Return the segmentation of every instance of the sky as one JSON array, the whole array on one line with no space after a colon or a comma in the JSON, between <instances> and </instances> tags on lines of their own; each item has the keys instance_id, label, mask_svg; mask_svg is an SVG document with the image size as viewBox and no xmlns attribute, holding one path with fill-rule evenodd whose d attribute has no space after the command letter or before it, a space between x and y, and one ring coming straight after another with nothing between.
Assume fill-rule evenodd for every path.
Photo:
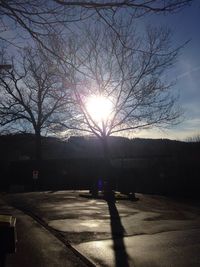
<instances>
[{"instance_id":1,"label":"sky","mask_svg":"<svg viewBox=\"0 0 200 267\"><path fill-rule=\"evenodd\" d=\"M173 32L173 42L178 45L182 44L188 40L190 40L188 44L183 49L171 73L172 79L176 79L176 84L173 89L174 90L179 92L179 103L184 112L183 116L181 119L181 123L169 129L161 130L144 130L136 133L135 136L139 137L162 138L166 138L180 140L184 140L192 136L200 134L200 1L196 0L191 7L187 7L179 12L175 14L164 16L159 15L152 18L153 23L157 24L161 23L170 27Z\"/></svg>"},{"instance_id":2,"label":"sky","mask_svg":"<svg viewBox=\"0 0 200 267\"><path fill-rule=\"evenodd\" d=\"M190 40L183 49L173 69L169 74L172 76L172 80L176 80L176 84L172 89L180 94L179 103L182 108L184 112L180 124L166 129L149 129L131 133L130 137L153 138L166 138L180 140L184 140L190 137L200 134L200 50L200 0L194 0L192 6L184 8L184 9L174 14L152 16L146 18L155 25L159 25L161 24L169 26L173 32L173 45L178 46Z\"/></svg>"}]
</instances>

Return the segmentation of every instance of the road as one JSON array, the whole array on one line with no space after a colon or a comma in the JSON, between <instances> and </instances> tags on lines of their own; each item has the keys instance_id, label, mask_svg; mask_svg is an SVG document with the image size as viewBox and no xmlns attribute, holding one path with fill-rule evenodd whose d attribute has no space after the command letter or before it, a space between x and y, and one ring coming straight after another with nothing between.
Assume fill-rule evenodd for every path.
<instances>
[{"instance_id":1,"label":"road","mask_svg":"<svg viewBox=\"0 0 200 267\"><path fill-rule=\"evenodd\" d=\"M83 260L79 257L69 248L62 242L53 235L39 223L26 214L8 205L0 198L0 214L11 214L17 218L17 248L16 253L12 254L7 254L5 263L0 262L0 266L9 267L48 267L88 267Z\"/></svg>"},{"instance_id":2,"label":"road","mask_svg":"<svg viewBox=\"0 0 200 267\"><path fill-rule=\"evenodd\" d=\"M78 251L97 266L115 266L119 267L134 266L141 267L170 266L174 267L179 266L183 267L200 266L200 205L191 201L184 201L171 199L166 197L136 194L138 201L118 200L115 202L107 202L102 199L93 199L84 197L84 192L76 191L61 191L49 192L36 192L20 194L11 194L6 196L7 201L14 206L37 219L42 223L57 233L65 240L70 242L74 249Z\"/></svg>"}]
</instances>

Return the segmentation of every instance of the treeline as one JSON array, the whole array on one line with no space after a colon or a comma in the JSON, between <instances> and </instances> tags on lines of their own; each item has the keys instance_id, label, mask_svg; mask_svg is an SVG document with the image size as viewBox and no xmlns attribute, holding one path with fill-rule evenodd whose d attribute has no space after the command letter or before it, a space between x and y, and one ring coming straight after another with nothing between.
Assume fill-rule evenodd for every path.
<instances>
[{"instance_id":1,"label":"treeline","mask_svg":"<svg viewBox=\"0 0 200 267\"><path fill-rule=\"evenodd\" d=\"M200 143L189 143L167 140L138 139L114 138L110 139L110 146L112 158L111 165L108 167L101 154L101 145L93 138L74 137L65 142L52 138L43 138L44 155L48 154L49 158L44 159L39 163L31 159L32 139L29 135L25 137L18 135L10 137L2 137L8 140L14 138L17 142L12 141L7 143L9 151L20 149L21 157L13 159L11 154L10 159L1 157L1 190L16 191L41 190L76 189L90 189L94 184L101 189L105 177L112 181L113 188L119 191L128 193L129 191L171 195L180 195L198 197L200 162ZM33 180L33 172L38 170L38 178ZM4 150L6 147L6 142L4 142ZM22 154L26 152L26 157Z\"/></svg>"},{"instance_id":2,"label":"treeline","mask_svg":"<svg viewBox=\"0 0 200 267\"><path fill-rule=\"evenodd\" d=\"M109 137L109 145L110 153L112 158L126 158L158 156L190 157L188 158L199 157L200 151L200 142L184 142L165 139L142 139L138 138L130 139L122 137ZM42 157L44 160L49 159L58 159L98 157L103 157L101 141L94 137L84 137L74 136L65 141L63 141L57 138L49 137L42 137ZM14 135L8 135L0 136L0 148L1 146L0 160L12 161L25 160L33 160L35 156L35 152L34 135L30 134L16 134Z\"/></svg>"}]
</instances>

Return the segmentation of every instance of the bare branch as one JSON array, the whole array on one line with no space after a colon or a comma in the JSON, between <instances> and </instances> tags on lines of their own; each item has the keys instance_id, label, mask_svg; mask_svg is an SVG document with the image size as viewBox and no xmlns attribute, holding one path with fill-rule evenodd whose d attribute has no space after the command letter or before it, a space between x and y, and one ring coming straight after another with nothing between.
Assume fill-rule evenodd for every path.
<instances>
[{"instance_id":1,"label":"bare branch","mask_svg":"<svg viewBox=\"0 0 200 267\"><path fill-rule=\"evenodd\" d=\"M172 84L164 79L164 71L172 67L180 49L179 47L175 49L169 46L170 32L168 29L158 28L147 28L145 37L140 38L136 30L132 36L126 28L123 34L123 45L112 29L105 31L102 27L96 28L91 27L86 29L83 35L88 41L82 40L82 46L74 55L79 63L82 62L79 68L84 70L82 73L74 71L72 75L75 93L72 97L74 97L74 104L73 115L70 123L70 127L80 131L90 132L101 138L115 133L155 126L164 126L168 124L176 123L180 113L175 104L177 100L171 90ZM96 121L87 109L87 103L86 99L91 95L108 97L113 105L113 110L109 117L100 122ZM88 75L82 75L84 72Z\"/></svg>"}]
</instances>

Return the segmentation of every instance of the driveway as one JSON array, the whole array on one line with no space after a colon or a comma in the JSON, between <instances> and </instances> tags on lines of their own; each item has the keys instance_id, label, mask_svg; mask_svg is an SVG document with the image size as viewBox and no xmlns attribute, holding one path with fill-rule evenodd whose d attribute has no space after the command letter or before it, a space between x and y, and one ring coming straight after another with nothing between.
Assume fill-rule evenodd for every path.
<instances>
[{"instance_id":1,"label":"driveway","mask_svg":"<svg viewBox=\"0 0 200 267\"><path fill-rule=\"evenodd\" d=\"M136 266L140 267L157 266L200 266L200 206L196 203L189 201L174 200L166 197L136 194L138 201L119 200L115 202L107 202L102 199L92 199L83 196L85 192L79 191L49 191L47 192L39 192L19 194L11 194L6 197L11 204L38 219L48 227L59 234L64 240L69 241L72 246L86 257L97 266Z\"/></svg>"}]
</instances>

